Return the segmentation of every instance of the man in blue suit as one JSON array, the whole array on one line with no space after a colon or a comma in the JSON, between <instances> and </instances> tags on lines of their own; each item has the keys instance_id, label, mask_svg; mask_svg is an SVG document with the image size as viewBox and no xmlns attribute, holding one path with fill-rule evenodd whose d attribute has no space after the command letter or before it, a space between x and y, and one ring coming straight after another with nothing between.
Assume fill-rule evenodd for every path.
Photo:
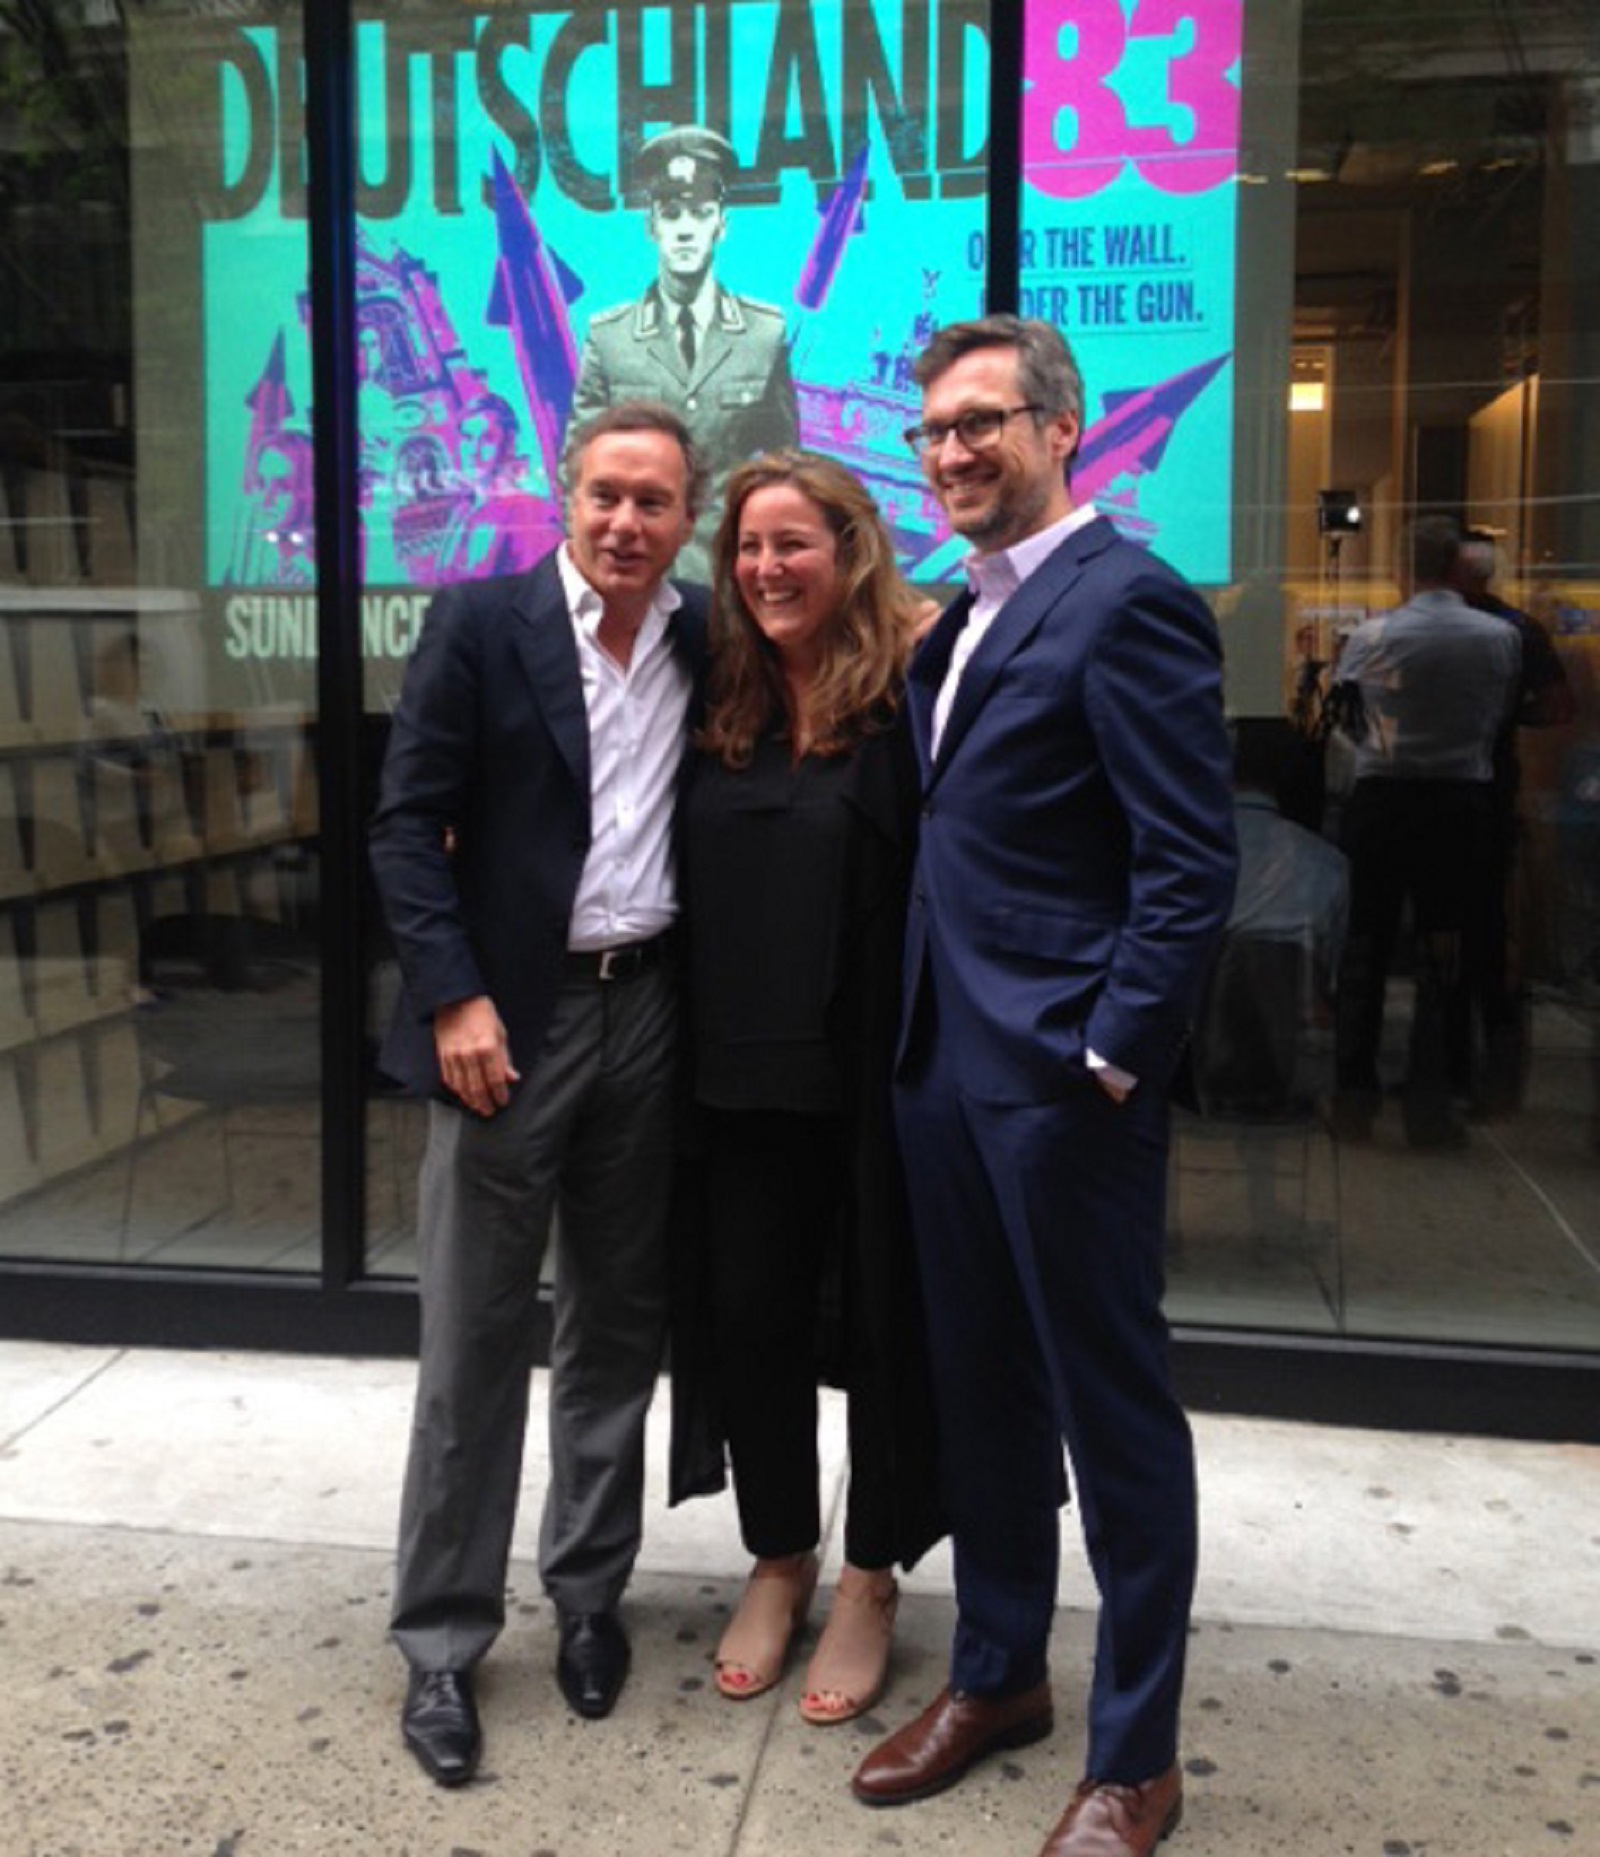
<instances>
[{"instance_id":1,"label":"man in blue suit","mask_svg":"<svg viewBox=\"0 0 1600 1857\"><path fill-rule=\"evenodd\" d=\"M506 1574L520 1478L541 1264L553 1213L560 1214L550 1393L550 1471L540 1541L540 1574L559 1619L558 1682L571 1708L589 1718L609 1713L626 1678L630 1647L616 1612L641 1540L644 1422L658 1371L665 1319L665 1222L672 1144L675 1029L673 815L688 720L704 663L704 595L663 578L692 529L702 473L685 424L667 407L631 401L576 427L566 444L567 541L525 575L453 586L435 597L397 709L372 836L372 859L405 984L382 1058L384 1069L432 1101L418 1212L422 1337L416 1409L402 1507L392 1635L412 1668L401 1722L407 1746L442 1786L470 1779L482 1748L472 1671L504 1625Z\"/></svg>"},{"instance_id":2,"label":"man in blue suit","mask_svg":"<svg viewBox=\"0 0 1600 1857\"><path fill-rule=\"evenodd\" d=\"M919 1718L878 1746L855 1775L856 1796L875 1806L916 1800L954 1783L985 1753L1041 1739L1054 1725L1046 1658L1058 1579L1058 1502L1064 1439L1101 1604L1085 1773L1043 1857L1144 1857L1179 1820L1178 1713L1196 1557L1196 1497L1191 1435L1170 1386L1161 1306L1168 1116L1166 1093L1232 895L1235 853L1217 634L1208 609L1183 581L1070 496L1067 474L1082 422L1082 387L1067 344L1046 324L998 316L941 330L918 361L924 420L909 436L954 529L972 543L968 591L942 616L913 665L907 698L925 789L907 940L897 1108L923 1278L959 1604L949 1686Z\"/></svg>"}]
</instances>

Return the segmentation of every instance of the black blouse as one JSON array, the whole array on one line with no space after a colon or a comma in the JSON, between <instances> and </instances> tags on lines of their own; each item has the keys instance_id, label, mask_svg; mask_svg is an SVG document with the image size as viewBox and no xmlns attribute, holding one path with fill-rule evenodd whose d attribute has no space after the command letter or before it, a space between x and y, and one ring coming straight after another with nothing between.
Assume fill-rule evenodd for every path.
<instances>
[{"instance_id":1,"label":"black blouse","mask_svg":"<svg viewBox=\"0 0 1600 1857\"><path fill-rule=\"evenodd\" d=\"M687 798L684 847L697 1101L716 1108L828 1113L841 1108L842 1084L829 1012L847 976L854 871L860 862L858 838L872 830L855 793L870 742L845 754L792 759L789 742L774 735L758 740L748 767L733 771L713 755L698 755Z\"/></svg>"}]
</instances>

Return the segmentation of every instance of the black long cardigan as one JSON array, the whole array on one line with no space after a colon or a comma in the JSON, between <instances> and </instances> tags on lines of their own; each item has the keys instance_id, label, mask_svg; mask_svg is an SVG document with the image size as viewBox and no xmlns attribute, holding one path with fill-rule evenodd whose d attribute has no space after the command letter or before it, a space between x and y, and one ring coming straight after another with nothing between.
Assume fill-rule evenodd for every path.
<instances>
[{"instance_id":1,"label":"black long cardigan","mask_svg":"<svg viewBox=\"0 0 1600 1857\"><path fill-rule=\"evenodd\" d=\"M844 1091L842 1123L853 1145L851 1198L834 1268L825 1273L822 1319L824 1378L843 1380L842 1273L846 1248L854 1252L859 1319L876 1357L890 1363L890 1460L894 1463L897 1558L908 1568L947 1532L938 1496L935 1429L917 1273L892 1115L891 1072L898 1023L904 915L914 848L920 785L904 713L857 748L849 796L868 828L855 834L842 945L850 955L827 1013L827 1033ZM669 1501L718 1492L727 1484L725 1439L713 1374L707 1247L703 1237L703 1184L698 1130L691 1110L675 1199L672 1272L672 1424ZM723 908L741 873L713 868L684 901L688 936L697 915Z\"/></svg>"}]
</instances>

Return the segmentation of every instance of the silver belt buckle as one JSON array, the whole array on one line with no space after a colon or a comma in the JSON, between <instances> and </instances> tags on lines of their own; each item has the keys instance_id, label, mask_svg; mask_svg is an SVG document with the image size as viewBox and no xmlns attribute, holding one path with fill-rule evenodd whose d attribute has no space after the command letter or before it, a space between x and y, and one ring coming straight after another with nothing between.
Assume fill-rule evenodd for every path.
<instances>
[{"instance_id":1,"label":"silver belt buckle","mask_svg":"<svg viewBox=\"0 0 1600 1857\"><path fill-rule=\"evenodd\" d=\"M611 981L619 976L621 964L619 958L628 951L625 947L614 947L601 951L598 967L598 979L602 982Z\"/></svg>"}]
</instances>

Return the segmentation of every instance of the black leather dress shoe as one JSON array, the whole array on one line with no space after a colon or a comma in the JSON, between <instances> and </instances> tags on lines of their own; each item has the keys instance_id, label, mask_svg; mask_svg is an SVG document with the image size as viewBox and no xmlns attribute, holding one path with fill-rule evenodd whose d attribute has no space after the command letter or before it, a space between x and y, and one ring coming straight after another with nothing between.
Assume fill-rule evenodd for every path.
<instances>
[{"instance_id":1,"label":"black leather dress shoe","mask_svg":"<svg viewBox=\"0 0 1600 1857\"><path fill-rule=\"evenodd\" d=\"M557 1679L566 1702L577 1714L589 1719L602 1719L612 1711L628 1675L631 1659L630 1643L615 1613L560 1613L560 1646L557 1662Z\"/></svg>"},{"instance_id":2,"label":"black leather dress shoe","mask_svg":"<svg viewBox=\"0 0 1600 1857\"><path fill-rule=\"evenodd\" d=\"M459 1786L471 1778L477 1767L483 1741L469 1671L411 1671L402 1716L402 1731L405 1742L427 1773L441 1786Z\"/></svg>"}]
</instances>

